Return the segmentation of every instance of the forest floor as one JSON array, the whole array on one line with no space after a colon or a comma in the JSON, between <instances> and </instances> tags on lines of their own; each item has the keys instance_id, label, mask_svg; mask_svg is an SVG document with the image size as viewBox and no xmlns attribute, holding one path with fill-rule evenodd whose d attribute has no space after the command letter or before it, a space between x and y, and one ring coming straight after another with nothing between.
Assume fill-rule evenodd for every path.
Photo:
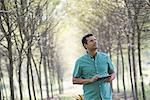
<instances>
[{"instance_id":1,"label":"forest floor","mask_svg":"<svg viewBox=\"0 0 150 100\"><path fill-rule=\"evenodd\" d=\"M78 98L80 97L78 96L71 96L64 94L63 94L59 96L56 96L53 98L49 100L83 100ZM113 93L113 100L125 100L124 98L124 94L122 92L118 93L114 92L116 93ZM132 99L134 98L129 95L127 95L127 99L126 100L134 100Z\"/></svg>"},{"instance_id":2,"label":"forest floor","mask_svg":"<svg viewBox=\"0 0 150 100\"><path fill-rule=\"evenodd\" d=\"M73 85L71 81L66 81L68 82L64 82L64 93L59 95L58 96L58 91L56 94L54 98L52 99L49 100L81 100L83 99L78 99L80 94L81 96L83 93L82 89L82 85ZM113 98L113 100L125 100L124 95L123 91L119 90L122 91L118 93L118 91L117 93L114 87ZM126 100L133 100L133 98L131 92L127 92L127 99ZM148 87L146 88L147 90L146 89L147 97L148 98L150 98L150 97L148 97L149 92L150 94L150 89L149 91L150 87L149 89L147 89ZM150 99L146 99L149 100L150 100Z\"/></svg>"},{"instance_id":3,"label":"forest floor","mask_svg":"<svg viewBox=\"0 0 150 100\"><path fill-rule=\"evenodd\" d=\"M117 93L114 92L113 95L113 100L125 100L124 97L124 96L123 92ZM127 100L133 100L133 97L132 96L128 94L127 96Z\"/></svg>"}]
</instances>

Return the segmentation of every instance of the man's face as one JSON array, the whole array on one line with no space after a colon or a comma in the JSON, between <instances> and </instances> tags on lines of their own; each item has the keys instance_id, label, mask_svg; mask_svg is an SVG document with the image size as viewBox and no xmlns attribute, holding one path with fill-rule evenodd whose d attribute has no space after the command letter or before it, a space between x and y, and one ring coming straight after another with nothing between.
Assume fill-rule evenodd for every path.
<instances>
[{"instance_id":1,"label":"man's face","mask_svg":"<svg viewBox=\"0 0 150 100\"><path fill-rule=\"evenodd\" d=\"M88 37L86 38L87 42L88 43L83 45L88 49L86 50L96 50L98 47L97 41L95 37L93 36Z\"/></svg>"}]
</instances>

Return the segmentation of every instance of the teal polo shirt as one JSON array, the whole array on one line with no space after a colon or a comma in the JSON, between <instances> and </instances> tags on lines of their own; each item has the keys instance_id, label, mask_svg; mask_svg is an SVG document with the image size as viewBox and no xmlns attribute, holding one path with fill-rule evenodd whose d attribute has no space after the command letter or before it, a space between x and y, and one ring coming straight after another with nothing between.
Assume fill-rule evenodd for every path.
<instances>
[{"instance_id":1,"label":"teal polo shirt","mask_svg":"<svg viewBox=\"0 0 150 100\"><path fill-rule=\"evenodd\" d=\"M77 60L75 64L74 72L73 73L73 77L87 79L91 78L98 74L98 75L103 76L109 75L110 74L114 72L114 68L112 63L110 59L106 53L98 52L97 52L94 60L91 55L87 53L78 59ZM84 100L112 100L112 90L110 84L111 83L106 82L103 80L99 80L97 81L96 81L92 83L83 84Z\"/></svg>"}]
</instances>

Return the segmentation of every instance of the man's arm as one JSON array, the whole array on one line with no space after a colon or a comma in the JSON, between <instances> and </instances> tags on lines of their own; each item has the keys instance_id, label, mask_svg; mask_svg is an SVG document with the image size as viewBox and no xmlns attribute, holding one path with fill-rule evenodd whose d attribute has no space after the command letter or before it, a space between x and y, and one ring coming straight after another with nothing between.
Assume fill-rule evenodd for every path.
<instances>
[{"instance_id":1,"label":"man's arm","mask_svg":"<svg viewBox=\"0 0 150 100\"><path fill-rule=\"evenodd\" d=\"M98 80L100 78L98 77L94 77L89 79L85 79L73 77L72 81L74 85L75 84L86 84L91 83Z\"/></svg>"}]
</instances>

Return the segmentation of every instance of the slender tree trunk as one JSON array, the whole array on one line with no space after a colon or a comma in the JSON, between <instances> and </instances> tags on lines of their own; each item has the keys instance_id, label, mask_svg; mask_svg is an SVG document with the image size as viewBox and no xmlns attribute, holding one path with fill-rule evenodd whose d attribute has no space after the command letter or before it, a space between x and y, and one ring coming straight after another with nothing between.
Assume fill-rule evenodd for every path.
<instances>
[{"instance_id":1,"label":"slender tree trunk","mask_svg":"<svg viewBox=\"0 0 150 100\"><path fill-rule=\"evenodd\" d=\"M51 57L50 62L51 63L51 69L53 70L51 72L52 74L51 75L52 75L52 78L51 78L51 83L50 83L51 84L51 96L52 96L52 98L54 97L54 91L53 91L53 83L55 79L54 52L53 51L54 51L54 48L50 46L51 51L50 51L50 57ZM53 42L51 41L52 43L51 44L53 44ZM50 36L49 36L50 37ZM52 37L52 36L51 37ZM52 40L52 39L51 39Z\"/></svg>"},{"instance_id":2,"label":"slender tree trunk","mask_svg":"<svg viewBox=\"0 0 150 100\"><path fill-rule=\"evenodd\" d=\"M134 99L135 100L136 100L135 93L135 91L133 83L133 77L132 72L131 59L131 54L130 56L131 52L131 48L130 44L129 35L127 35L127 39L128 49L128 61L130 73L130 80L132 91L132 95Z\"/></svg>"},{"instance_id":3,"label":"slender tree trunk","mask_svg":"<svg viewBox=\"0 0 150 100\"><path fill-rule=\"evenodd\" d=\"M1 54L0 57L0 86L3 86L2 85L2 80L1 82L2 75L1 62ZM0 100L2 100L2 88L0 87Z\"/></svg>"},{"instance_id":4,"label":"slender tree trunk","mask_svg":"<svg viewBox=\"0 0 150 100\"><path fill-rule=\"evenodd\" d=\"M1 85L2 85L4 90L1 92L3 97L1 98L6 98L6 100L8 100L8 96L5 84L3 77L3 75L2 70L0 65L1 72L0 72L2 77L1 78ZM5 62L7 62L7 59L5 59ZM7 66L7 65L6 64L6 66Z\"/></svg>"},{"instance_id":5,"label":"slender tree trunk","mask_svg":"<svg viewBox=\"0 0 150 100\"><path fill-rule=\"evenodd\" d=\"M62 94L61 86L61 82L59 77L59 75L57 79L58 83L59 94Z\"/></svg>"},{"instance_id":6,"label":"slender tree trunk","mask_svg":"<svg viewBox=\"0 0 150 100\"><path fill-rule=\"evenodd\" d=\"M60 79L61 83L61 88L62 94L64 92L63 83L63 78Z\"/></svg>"},{"instance_id":7,"label":"slender tree trunk","mask_svg":"<svg viewBox=\"0 0 150 100\"><path fill-rule=\"evenodd\" d=\"M17 49L19 54L19 57L18 62L19 60L18 64L19 72L18 73L19 77L18 81L19 85L20 99L21 100L23 99L22 88L22 73L21 75L22 69L22 62L23 58L22 60L22 54L24 46L24 41L22 37L22 36L21 32L20 34L22 41L21 48L20 50L17 42L16 36L15 35L17 34L14 34L14 38L16 46Z\"/></svg>"},{"instance_id":8,"label":"slender tree trunk","mask_svg":"<svg viewBox=\"0 0 150 100\"><path fill-rule=\"evenodd\" d=\"M50 91L51 95L51 99L52 98L54 97L53 90L53 85L52 80L53 78L52 73L51 69L52 70L50 66L50 61L48 57L48 67L50 79L50 87L51 93Z\"/></svg>"},{"instance_id":9,"label":"slender tree trunk","mask_svg":"<svg viewBox=\"0 0 150 100\"><path fill-rule=\"evenodd\" d=\"M143 100L146 100L145 94L145 90L143 80L142 66L141 59L141 32L139 28L139 26L137 21L136 19L136 24L138 36L138 57L139 67L140 79L142 91L142 94Z\"/></svg>"},{"instance_id":10,"label":"slender tree trunk","mask_svg":"<svg viewBox=\"0 0 150 100\"><path fill-rule=\"evenodd\" d=\"M124 91L124 96L125 100L127 100L126 90L125 81L125 75L124 77L125 74L124 61L123 53L122 48L120 41L120 37L118 36L119 43L119 47L121 55L122 65L122 78Z\"/></svg>"},{"instance_id":11,"label":"slender tree trunk","mask_svg":"<svg viewBox=\"0 0 150 100\"><path fill-rule=\"evenodd\" d=\"M7 17L6 20L7 18L6 24L7 22L8 31L8 35L6 36L7 42L8 51L9 63L8 69L9 75L10 91L11 91L11 100L12 100L16 99L14 97L14 87L13 74L13 63L12 50L12 46L11 33L12 33L11 30L9 20L8 14Z\"/></svg>"},{"instance_id":12,"label":"slender tree trunk","mask_svg":"<svg viewBox=\"0 0 150 100\"><path fill-rule=\"evenodd\" d=\"M5 36L5 37L7 41L7 45L8 57L9 61L8 72L9 78L10 92L11 96L10 99L12 100L16 99L14 97L14 89L13 74L13 64L12 49L12 37L11 39L12 31L10 22L10 18L8 13L2 13L0 16L0 27ZM6 9L4 0L2 0L0 1L1 5L1 9L5 11L7 11L7 7ZM6 26L8 30L6 33L6 31L3 25L2 26L2 21L1 17L3 14L3 18L5 19Z\"/></svg>"},{"instance_id":13,"label":"slender tree trunk","mask_svg":"<svg viewBox=\"0 0 150 100\"><path fill-rule=\"evenodd\" d=\"M10 100L8 99L8 95L6 89L5 83L3 78L1 78L1 82L3 83L1 83L4 89L3 94L3 98L6 98L6 100Z\"/></svg>"},{"instance_id":14,"label":"slender tree trunk","mask_svg":"<svg viewBox=\"0 0 150 100\"><path fill-rule=\"evenodd\" d=\"M2 94L0 89L0 100L2 100ZM0 81L1 83L1 78Z\"/></svg>"},{"instance_id":15,"label":"slender tree trunk","mask_svg":"<svg viewBox=\"0 0 150 100\"><path fill-rule=\"evenodd\" d=\"M44 70L45 80L46 88L47 100L49 100L50 99L49 94L49 90L48 81L47 68L46 59L46 55L44 55L43 58L43 62ZM45 54L45 49L44 52Z\"/></svg>"},{"instance_id":16,"label":"slender tree trunk","mask_svg":"<svg viewBox=\"0 0 150 100\"><path fill-rule=\"evenodd\" d=\"M134 84L135 94L135 98L133 99L138 100L138 96L137 83L137 76L135 75L137 75L136 71L135 58L135 27L134 20L132 18L131 9L130 4L131 6L131 2L128 2L128 0L125 0L125 1L127 8L128 14L128 18L130 23L129 23L132 30L131 35L132 33L131 41L131 45L132 49L131 47L132 61L133 70L134 80ZM135 17L134 18L135 20Z\"/></svg>"},{"instance_id":17,"label":"slender tree trunk","mask_svg":"<svg viewBox=\"0 0 150 100\"><path fill-rule=\"evenodd\" d=\"M40 48L40 52L41 56L40 56L39 69L39 81L40 89L41 97L42 99L40 100L43 100L43 96L42 87L42 83L41 79L42 81L41 71L41 67L43 56L41 49L41 46Z\"/></svg>"},{"instance_id":18,"label":"slender tree trunk","mask_svg":"<svg viewBox=\"0 0 150 100\"><path fill-rule=\"evenodd\" d=\"M118 41L117 52L117 92L120 92L119 83L119 43Z\"/></svg>"},{"instance_id":19,"label":"slender tree trunk","mask_svg":"<svg viewBox=\"0 0 150 100\"><path fill-rule=\"evenodd\" d=\"M30 67L31 75L32 83L32 87L34 98L34 100L36 100L36 96L34 83L34 79L33 75L32 64L30 62Z\"/></svg>"},{"instance_id":20,"label":"slender tree trunk","mask_svg":"<svg viewBox=\"0 0 150 100\"><path fill-rule=\"evenodd\" d=\"M60 72L59 74L60 70L59 69L61 68L58 68L59 71L57 73L58 77L57 80L58 84L59 94L62 94L63 92L63 87L62 80L60 76Z\"/></svg>"},{"instance_id":21,"label":"slender tree trunk","mask_svg":"<svg viewBox=\"0 0 150 100\"><path fill-rule=\"evenodd\" d=\"M132 58L132 62L133 66L132 64L133 68L134 80L135 91L135 94L136 100L138 100L138 92L137 87L138 89L137 84L137 73L135 61L135 29L133 25L132 39L131 45L132 49L131 47Z\"/></svg>"},{"instance_id":22,"label":"slender tree trunk","mask_svg":"<svg viewBox=\"0 0 150 100\"><path fill-rule=\"evenodd\" d=\"M21 66L22 62L21 59L22 59L20 55L19 60L19 86L20 96L20 100L23 100L22 87L22 78L21 71L22 73Z\"/></svg>"},{"instance_id":23,"label":"slender tree trunk","mask_svg":"<svg viewBox=\"0 0 150 100\"><path fill-rule=\"evenodd\" d=\"M16 11L17 17L17 22L19 27L19 31L22 42L21 48L20 51L18 47L17 49L19 53L19 65L18 63L19 70L19 74L18 72L19 76L19 80L18 78L19 86L20 96L20 100L23 100L22 85L22 73L21 75L22 69L22 53L24 46L24 41L22 32L24 29L22 26L22 21L20 19L21 15L20 17L19 13L17 0L14 0L15 4ZM15 39L16 46L18 46L16 38ZM14 35L15 37L15 34Z\"/></svg>"},{"instance_id":24,"label":"slender tree trunk","mask_svg":"<svg viewBox=\"0 0 150 100\"><path fill-rule=\"evenodd\" d=\"M50 60L52 69L52 76L54 80L55 77L55 68L53 59L54 59L53 51L49 54L51 54L51 62ZM51 49L53 49L52 47Z\"/></svg>"},{"instance_id":25,"label":"slender tree trunk","mask_svg":"<svg viewBox=\"0 0 150 100\"><path fill-rule=\"evenodd\" d=\"M2 91L1 93L2 89L0 89L0 99L2 100ZM0 78L0 82L1 84L1 80Z\"/></svg>"},{"instance_id":26,"label":"slender tree trunk","mask_svg":"<svg viewBox=\"0 0 150 100\"><path fill-rule=\"evenodd\" d=\"M8 67L9 71L8 69L9 73L9 79L10 83L11 95L11 100L12 100L16 99L14 97L14 88L13 75L13 64L12 51L12 47L11 34L9 34L8 39L8 48L9 62L9 69Z\"/></svg>"},{"instance_id":27,"label":"slender tree trunk","mask_svg":"<svg viewBox=\"0 0 150 100\"><path fill-rule=\"evenodd\" d=\"M36 63L33 57L33 56L32 54L32 58L35 68L38 79L38 82L40 89L41 100L43 100L42 88L41 83L41 79L39 74L38 71Z\"/></svg>"},{"instance_id":28,"label":"slender tree trunk","mask_svg":"<svg viewBox=\"0 0 150 100\"><path fill-rule=\"evenodd\" d=\"M53 89L53 85L52 80L50 84L51 88L51 98L55 97L54 96Z\"/></svg>"},{"instance_id":29,"label":"slender tree trunk","mask_svg":"<svg viewBox=\"0 0 150 100\"><path fill-rule=\"evenodd\" d=\"M32 100L31 95L30 82L30 68L31 58L30 60L31 50L30 43L28 41L28 46L27 59L27 82L28 88L29 100Z\"/></svg>"},{"instance_id":30,"label":"slender tree trunk","mask_svg":"<svg viewBox=\"0 0 150 100\"><path fill-rule=\"evenodd\" d=\"M60 70L60 66L57 66L57 78L58 86L59 94L62 94L61 85L61 79L60 74L61 76Z\"/></svg>"}]
</instances>

